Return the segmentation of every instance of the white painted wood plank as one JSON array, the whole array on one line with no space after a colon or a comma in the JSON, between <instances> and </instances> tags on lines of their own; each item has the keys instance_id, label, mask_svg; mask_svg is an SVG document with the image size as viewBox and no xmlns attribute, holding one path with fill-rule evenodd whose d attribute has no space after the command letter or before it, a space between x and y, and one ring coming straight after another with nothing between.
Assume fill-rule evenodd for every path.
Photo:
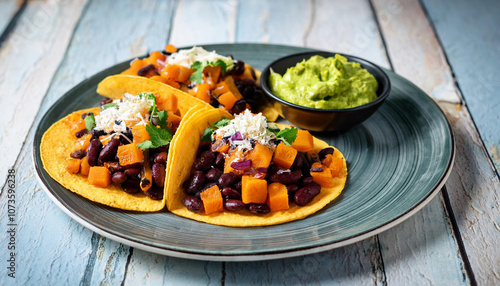
<instances>
[{"instance_id":1,"label":"white painted wood plank","mask_svg":"<svg viewBox=\"0 0 500 286\"><path fill-rule=\"evenodd\" d=\"M0 110L0 156L3 162L0 166L0 177L5 179L7 167L13 166L43 97L48 88L51 79L64 55L66 48L86 0L76 0L71 2L63 2L59 4L51 2L30 2L23 15L9 38L0 51L0 66L8 72L0 75L0 89L4 94L1 99Z\"/></svg>"},{"instance_id":2,"label":"white painted wood plank","mask_svg":"<svg viewBox=\"0 0 500 286\"><path fill-rule=\"evenodd\" d=\"M127 286L152 285L221 285L222 275L221 263L217 262L197 261L158 255L140 250L135 248L127 270L126 279L123 285Z\"/></svg>"},{"instance_id":3,"label":"white painted wood plank","mask_svg":"<svg viewBox=\"0 0 500 286\"><path fill-rule=\"evenodd\" d=\"M12 18L21 6L22 2L21 1L13 0L0 0L0 34L2 34Z\"/></svg>"},{"instance_id":4,"label":"white painted wood plank","mask_svg":"<svg viewBox=\"0 0 500 286\"><path fill-rule=\"evenodd\" d=\"M200 45L212 43L231 43L235 41L235 26L236 18L237 0L215 0L211 1L195 0L181 0L178 4L175 16L173 20L171 37L169 43L179 47L193 45Z\"/></svg>"},{"instance_id":5,"label":"white painted wood plank","mask_svg":"<svg viewBox=\"0 0 500 286\"><path fill-rule=\"evenodd\" d=\"M395 72L411 81L437 100L455 103L461 102L458 90L455 85L452 74L446 61L445 55L423 10L418 1L398 1L374 0L373 5L376 10L377 15L381 29L384 34L388 52L392 62Z\"/></svg>"}]
</instances>

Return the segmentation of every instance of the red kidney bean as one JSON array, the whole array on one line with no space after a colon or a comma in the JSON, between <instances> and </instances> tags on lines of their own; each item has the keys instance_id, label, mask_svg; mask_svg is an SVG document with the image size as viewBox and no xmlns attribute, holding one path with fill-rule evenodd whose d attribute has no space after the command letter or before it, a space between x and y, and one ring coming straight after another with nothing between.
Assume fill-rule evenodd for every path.
<instances>
[{"instance_id":1,"label":"red kidney bean","mask_svg":"<svg viewBox=\"0 0 500 286\"><path fill-rule=\"evenodd\" d=\"M221 153L217 153L216 158L214 164L216 166L222 166L225 160L224 155Z\"/></svg>"},{"instance_id":2,"label":"red kidney bean","mask_svg":"<svg viewBox=\"0 0 500 286\"><path fill-rule=\"evenodd\" d=\"M232 188L228 187L224 187L221 192L222 196L227 199L234 199L241 200L241 194L236 190Z\"/></svg>"},{"instance_id":3,"label":"red kidney bean","mask_svg":"<svg viewBox=\"0 0 500 286\"><path fill-rule=\"evenodd\" d=\"M224 202L224 209L228 210L229 211L235 211L240 210L245 208L245 204L240 200L234 199L229 199L225 201Z\"/></svg>"},{"instance_id":4,"label":"red kidney bean","mask_svg":"<svg viewBox=\"0 0 500 286\"><path fill-rule=\"evenodd\" d=\"M168 157L168 156L167 152L164 151L159 153L155 156L154 161L156 163L165 163L167 161Z\"/></svg>"},{"instance_id":5,"label":"red kidney bean","mask_svg":"<svg viewBox=\"0 0 500 286\"><path fill-rule=\"evenodd\" d=\"M236 60L235 62L234 60L234 66L232 70L231 69L231 74L236 75L242 75L244 73L245 69L245 64L244 62L240 60Z\"/></svg>"},{"instance_id":6,"label":"red kidney bean","mask_svg":"<svg viewBox=\"0 0 500 286\"><path fill-rule=\"evenodd\" d=\"M302 171L297 170L297 171L279 173L273 174L275 175L270 176L270 180L274 182L278 182L284 184L292 184L297 182L301 179L302 175Z\"/></svg>"},{"instance_id":7,"label":"red kidney bean","mask_svg":"<svg viewBox=\"0 0 500 286\"><path fill-rule=\"evenodd\" d=\"M123 191L130 194L135 194L140 192L142 190L137 186L126 186L128 187L123 187Z\"/></svg>"},{"instance_id":8,"label":"red kidney bean","mask_svg":"<svg viewBox=\"0 0 500 286\"><path fill-rule=\"evenodd\" d=\"M206 174L206 179L210 181L218 181L219 177L224 173L221 170L213 168L214 169L210 169Z\"/></svg>"},{"instance_id":9,"label":"red kidney bean","mask_svg":"<svg viewBox=\"0 0 500 286\"><path fill-rule=\"evenodd\" d=\"M205 175L202 171L196 171L192 176L188 184L186 191L189 194L194 194L204 185Z\"/></svg>"},{"instance_id":10,"label":"red kidney bean","mask_svg":"<svg viewBox=\"0 0 500 286\"><path fill-rule=\"evenodd\" d=\"M270 209L268 205L266 204L262 204L250 203L248 206L248 210L251 212L258 214L265 214L270 212Z\"/></svg>"},{"instance_id":11,"label":"red kidney bean","mask_svg":"<svg viewBox=\"0 0 500 286\"><path fill-rule=\"evenodd\" d=\"M127 168L123 166L122 166L117 162L108 162L107 166L109 171L112 173L119 172L124 172Z\"/></svg>"},{"instance_id":12,"label":"red kidney bean","mask_svg":"<svg viewBox=\"0 0 500 286\"><path fill-rule=\"evenodd\" d=\"M163 198L164 192L163 194L163 189L162 187L158 187L153 185L146 191L144 193L151 198L155 200L162 200Z\"/></svg>"},{"instance_id":13,"label":"red kidney bean","mask_svg":"<svg viewBox=\"0 0 500 286\"><path fill-rule=\"evenodd\" d=\"M235 184L234 182L234 187L237 191L241 192L242 182L240 178Z\"/></svg>"},{"instance_id":14,"label":"red kidney bean","mask_svg":"<svg viewBox=\"0 0 500 286\"><path fill-rule=\"evenodd\" d=\"M301 170L302 166L303 166L303 162L304 160L301 154L299 153L298 153L291 167L292 170Z\"/></svg>"},{"instance_id":15,"label":"red kidney bean","mask_svg":"<svg viewBox=\"0 0 500 286\"><path fill-rule=\"evenodd\" d=\"M319 158L322 160L329 154L331 154L331 156L334 152L334 148L330 147L329 147L322 149L318 154Z\"/></svg>"},{"instance_id":16,"label":"red kidney bean","mask_svg":"<svg viewBox=\"0 0 500 286\"><path fill-rule=\"evenodd\" d=\"M311 168L310 171L311 172L322 172L325 170L321 167L313 167L315 168Z\"/></svg>"},{"instance_id":17,"label":"red kidney bean","mask_svg":"<svg viewBox=\"0 0 500 286\"><path fill-rule=\"evenodd\" d=\"M81 130L76 132L75 135L78 139L79 138L88 133L88 130L87 129L83 129Z\"/></svg>"},{"instance_id":18,"label":"red kidney bean","mask_svg":"<svg viewBox=\"0 0 500 286\"><path fill-rule=\"evenodd\" d=\"M86 151L85 151L81 149L75 151L70 154L70 157L78 159L81 159L86 156Z\"/></svg>"},{"instance_id":19,"label":"red kidney bean","mask_svg":"<svg viewBox=\"0 0 500 286\"><path fill-rule=\"evenodd\" d=\"M213 187L213 186L218 184L215 182L209 182L207 183L201 188L199 192L201 193L202 192L209 188Z\"/></svg>"},{"instance_id":20,"label":"red kidney bean","mask_svg":"<svg viewBox=\"0 0 500 286\"><path fill-rule=\"evenodd\" d=\"M155 66L152 64L148 64L150 65L147 65L143 67L137 71L137 75L141 76L145 76L148 72L155 70Z\"/></svg>"},{"instance_id":21,"label":"red kidney bean","mask_svg":"<svg viewBox=\"0 0 500 286\"><path fill-rule=\"evenodd\" d=\"M88 148L87 151L87 160L90 166L95 166L97 165L98 157L102 147L102 145L99 139L93 139L90 143Z\"/></svg>"},{"instance_id":22,"label":"red kidney bean","mask_svg":"<svg viewBox=\"0 0 500 286\"><path fill-rule=\"evenodd\" d=\"M246 109L246 101L245 99L241 99L237 101L236 101L233 107L230 111L231 114L238 114L242 112Z\"/></svg>"},{"instance_id":23,"label":"red kidney bean","mask_svg":"<svg viewBox=\"0 0 500 286\"><path fill-rule=\"evenodd\" d=\"M193 165L196 170L207 170L211 167L215 160L216 155L215 154L214 152L208 151L204 151L198 159L196 160L195 161Z\"/></svg>"},{"instance_id":24,"label":"red kidney bean","mask_svg":"<svg viewBox=\"0 0 500 286\"><path fill-rule=\"evenodd\" d=\"M123 183L127 180L127 176L122 172L115 172L111 177L111 181L115 184L119 184Z\"/></svg>"},{"instance_id":25,"label":"red kidney bean","mask_svg":"<svg viewBox=\"0 0 500 286\"><path fill-rule=\"evenodd\" d=\"M183 205L189 210L193 212L195 212L199 211L202 207L203 205L201 200L194 196L188 196L190 195L186 196L182 199L182 201Z\"/></svg>"},{"instance_id":26,"label":"red kidney bean","mask_svg":"<svg viewBox=\"0 0 500 286\"><path fill-rule=\"evenodd\" d=\"M286 187L289 198L293 198L296 192L299 188L299 186L295 184L289 184L291 185L286 185Z\"/></svg>"},{"instance_id":27,"label":"red kidney bean","mask_svg":"<svg viewBox=\"0 0 500 286\"><path fill-rule=\"evenodd\" d=\"M124 171L124 174L131 179L135 180L139 180L140 178L140 172L141 172L140 168L136 167L131 167L133 168L129 168Z\"/></svg>"},{"instance_id":28,"label":"red kidney bean","mask_svg":"<svg viewBox=\"0 0 500 286\"><path fill-rule=\"evenodd\" d=\"M114 100L113 99L105 97L105 98L100 101L100 106L102 106L106 104L110 103Z\"/></svg>"},{"instance_id":29,"label":"red kidney bean","mask_svg":"<svg viewBox=\"0 0 500 286\"><path fill-rule=\"evenodd\" d=\"M99 154L98 160L98 164L101 165L105 162L114 160L115 156L117 153L118 148L120 145L120 140L116 138L114 138L110 140L109 141L102 149Z\"/></svg>"},{"instance_id":30,"label":"red kidney bean","mask_svg":"<svg viewBox=\"0 0 500 286\"><path fill-rule=\"evenodd\" d=\"M91 140L98 139L99 139L99 137L108 134L103 130L98 130L94 128L94 129L91 130L91 134L92 136Z\"/></svg>"},{"instance_id":31,"label":"red kidney bean","mask_svg":"<svg viewBox=\"0 0 500 286\"><path fill-rule=\"evenodd\" d=\"M166 173L165 166L164 164L156 163L155 162L152 166L152 177L155 184L160 187L163 187L165 183L165 177Z\"/></svg>"},{"instance_id":32,"label":"red kidney bean","mask_svg":"<svg viewBox=\"0 0 500 286\"><path fill-rule=\"evenodd\" d=\"M237 177L237 175L231 172L229 173L225 173L220 176L218 182L219 186L222 187L222 188L231 186L236 181Z\"/></svg>"},{"instance_id":33,"label":"red kidney bean","mask_svg":"<svg viewBox=\"0 0 500 286\"><path fill-rule=\"evenodd\" d=\"M320 193L321 187L320 185L314 182L311 183L301 188L295 193L294 200L297 205L302 206L303 206L307 204L313 200L315 196L316 196Z\"/></svg>"},{"instance_id":34,"label":"red kidney bean","mask_svg":"<svg viewBox=\"0 0 500 286\"><path fill-rule=\"evenodd\" d=\"M81 118L84 119L89 115L91 114L95 114L92 112L88 112L81 114Z\"/></svg>"},{"instance_id":35,"label":"red kidney bean","mask_svg":"<svg viewBox=\"0 0 500 286\"><path fill-rule=\"evenodd\" d=\"M306 177L302 180L302 184L305 185L312 183L314 181L313 177Z\"/></svg>"}]
</instances>

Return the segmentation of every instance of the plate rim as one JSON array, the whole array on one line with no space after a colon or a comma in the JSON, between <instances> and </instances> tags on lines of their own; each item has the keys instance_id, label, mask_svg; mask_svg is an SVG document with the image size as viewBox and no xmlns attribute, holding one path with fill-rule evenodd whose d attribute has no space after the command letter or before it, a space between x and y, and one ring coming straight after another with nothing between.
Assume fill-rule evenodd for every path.
<instances>
[{"instance_id":1,"label":"plate rim","mask_svg":"<svg viewBox=\"0 0 500 286\"><path fill-rule=\"evenodd\" d=\"M407 84L412 85L428 96L430 100L437 108L446 122L446 126L450 137L450 146L451 144L450 156L445 171L439 180L429 192L411 208L400 215L372 229L333 242L329 242L319 245L279 251L267 251L249 254L235 253L225 254L205 253L160 247L148 244L142 243L125 235L112 232L102 228L94 224L90 221L80 216L69 208L55 196L48 183L43 180L41 174L43 167L37 164L37 156L40 156L36 138L42 123L46 117L64 97L65 94L69 93L85 84L91 79L107 72L117 66L130 60L127 60L106 68L83 80L66 92L47 109L38 123L34 136L32 158L33 165L36 171L37 179L41 184L44 191L55 204L65 213L71 218L83 226L103 236L123 244L146 251L168 256L198 260L211 261L258 261L293 257L321 252L352 244L368 238L383 232L401 223L419 211L431 201L441 190L445 184L451 172L455 160L456 152L455 140L452 127L442 108L426 93L417 86L405 78L396 74L392 71L382 68L387 72L392 73L397 76ZM309 48L287 45L266 44L254 43L221 43L215 44L199 45L202 46L229 46L246 45L284 47L289 48L296 48L306 50L324 51Z\"/></svg>"}]
</instances>

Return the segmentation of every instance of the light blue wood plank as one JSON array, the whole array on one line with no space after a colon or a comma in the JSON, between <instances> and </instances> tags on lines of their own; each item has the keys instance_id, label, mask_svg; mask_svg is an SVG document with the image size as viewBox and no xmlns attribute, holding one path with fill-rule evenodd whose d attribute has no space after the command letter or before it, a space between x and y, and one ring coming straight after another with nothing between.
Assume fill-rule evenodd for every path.
<instances>
[{"instance_id":1,"label":"light blue wood plank","mask_svg":"<svg viewBox=\"0 0 500 286\"><path fill-rule=\"evenodd\" d=\"M497 124L491 124L495 122L500 122L500 99L498 92L500 81L497 76L500 53L500 1L430 1L424 0L423 2L434 25L437 34L441 42L469 110L498 172L500 168L500 135Z\"/></svg>"},{"instance_id":2,"label":"light blue wood plank","mask_svg":"<svg viewBox=\"0 0 500 286\"><path fill-rule=\"evenodd\" d=\"M9 24L9 23L14 15L20 7L22 3L22 2L15 0L0 0L0 34L2 34L5 29Z\"/></svg>"}]
</instances>

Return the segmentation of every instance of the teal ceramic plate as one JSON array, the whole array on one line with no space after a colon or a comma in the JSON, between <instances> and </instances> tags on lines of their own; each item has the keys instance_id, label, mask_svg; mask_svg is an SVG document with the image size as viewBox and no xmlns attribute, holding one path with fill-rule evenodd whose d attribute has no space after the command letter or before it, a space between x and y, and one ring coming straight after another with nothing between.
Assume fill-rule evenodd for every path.
<instances>
[{"instance_id":1,"label":"teal ceramic plate","mask_svg":"<svg viewBox=\"0 0 500 286\"><path fill-rule=\"evenodd\" d=\"M63 188L44 171L40 157L39 148L42 135L55 121L75 110L96 106L101 98L95 92L97 84L106 76L118 73L126 68L128 61L112 67L86 80L68 92L50 108L41 121L34 139L34 162L39 177L47 193L56 204L71 217L86 227L100 234L128 245L160 254L193 259L231 261L261 260L297 256L336 248L362 240L388 229L403 221L419 210L438 193L450 172L454 156L454 140L449 124L441 110L425 93L405 79L387 70L392 84L392 91L383 106L368 120L347 132L339 134L314 134L341 150L347 159L349 173L347 186L339 197L317 213L305 219L279 225L254 228L234 228L211 225L176 216L166 211L154 213L141 213L116 210L89 201ZM297 47L255 44L225 44L204 46L208 50L215 50L222 54L230 54L260 69L279 57L311 50Z\"/></svg>"}]
</instances>

